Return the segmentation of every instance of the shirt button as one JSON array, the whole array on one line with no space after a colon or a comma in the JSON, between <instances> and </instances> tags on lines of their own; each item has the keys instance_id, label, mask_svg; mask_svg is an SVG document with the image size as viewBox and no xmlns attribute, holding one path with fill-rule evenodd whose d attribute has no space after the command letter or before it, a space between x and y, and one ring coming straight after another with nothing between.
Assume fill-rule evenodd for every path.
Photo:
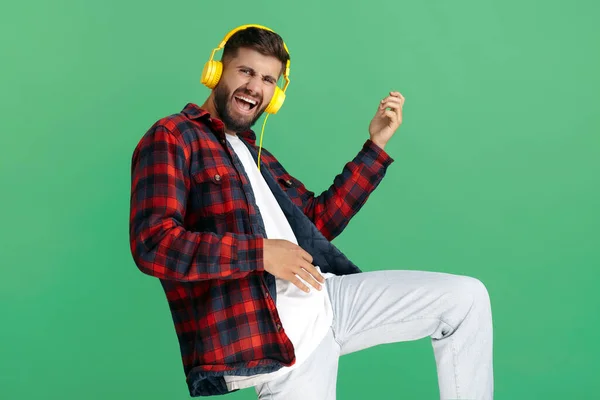
<instances>
[{"instance_id":1,"label":"shirt button","mask_svg":"<svg viewBox=\"0 0 600 400\"><path fill-rule=\"evenodd\" d=\"M285 182L287 186L291 187L292 185L292 184L291 180L286 180Z\"/></svg>"},{"instance_id":2,"label":"shirt button","mask_svg":"<svg viewBox=\"0 0 600 400\"><path fill-rule=\"evenodd\" d=\"M280 325L279 322L276 326L278 331L281 331L282 329L281 323Z\"/></svg>"},{"instance_id":3,"label":"shirt button","mask_svg":"<svg viewBox=\"0 0 600 400\"><path fill-rule=\"evenodd\" d=\"M218 174L217 173L214 177L214 178L216 181L220 181L221 180L221 176Z\"/></svg>"}]
</instances>

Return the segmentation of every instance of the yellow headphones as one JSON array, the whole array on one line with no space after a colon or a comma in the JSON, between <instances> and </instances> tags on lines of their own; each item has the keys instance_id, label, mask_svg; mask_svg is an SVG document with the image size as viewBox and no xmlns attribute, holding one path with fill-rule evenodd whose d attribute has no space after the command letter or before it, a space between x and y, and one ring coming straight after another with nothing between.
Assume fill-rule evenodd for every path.
<instances>
[{"instance_id":1,"label":"yellow headphones","mask_svg":"<svg viewBox=\"0 0 600 400\"><path fill-rule=\"evenodd\" d=\"M220 50L223 49L226 43L232 35L239 31L250 27L254 27L273 32L273 30L264 26L253 24L249 24L247 25L243 25L234 29L228 33L219 45L219 46L212 51L209 61L207 61L202 72L201 79L201 83L211 89L213 89L218 83L222 75L223 67L222 62L213 60L215 53ZM285 70L283 75L286 82L283 89L276 87L272 98L269 104L265 110L266 113L271 114L276 114L281 107L285 99L285 92L289 83L290 60L288 59ZM289 50L284 42L284 48L289 55Z\"/></svg>"},{"instance_id":2,"label":"yellow headphones","mask_svg":"<svg viewBox=\"0 0 600 400\"><path fill-rule=\"evenodd\" d=\"M223 66L222 62L213 60L215 53L219 50L223 49L226 43L232 35L241 30L251 27L262 29L273 32L273 30L262 25L250 24L246 24L238 27L230 31L221 42L218 47L213 50L208 61L205 64L201 77L200 82L210 89L214 89L222 76ZM290 82L289 78L290 62L288 58L283 76L285 81L283 89L278 86L275 87L275 91L271 100L265 110L267 114L264 121L261 133L258 160L258 168L260 171L260 158L262 147L262 141L265 125L269 115L277 113L283 104L285 97L285 92ZM289 51L285 43L283 43L285 49L289 56Z\"/></svg>"}]
</instances>

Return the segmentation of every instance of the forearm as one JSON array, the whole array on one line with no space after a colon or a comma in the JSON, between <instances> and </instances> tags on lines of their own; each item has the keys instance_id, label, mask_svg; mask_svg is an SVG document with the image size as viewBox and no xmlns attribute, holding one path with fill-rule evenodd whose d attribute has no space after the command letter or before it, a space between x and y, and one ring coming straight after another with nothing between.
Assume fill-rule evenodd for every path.
<instances>
[{"instance_id":1,"label":"forearm","mask_svg":"<svg viewBox=\"0 0 600 400\"><path fill-rule=\"evenodd\" d=\"M325 191L318 196L314 196L311 192L306 191L303 195L304 212L330 241L341 233L355 214L361 209L370 195L377 187L385 175L387 167L394 161L382 148L370 140L367 140L363 147L354 159L345 165L341 173L336 176L332 185Z\"/></svg>"},{"instance_id":2,"label":"forearm","mask_svg":"<svg viewBox=\"0 0 600 400\"><path fill-rule=\"evenodd\" d=\"M142 217L134 218L131 228L130 237L131 251L136 264L143 273L162 279L185 281L194 281L214 279L239 279L254 271L263 271L263 238L256 235L245 235L229 233L222 235L206 232L194 232L186 230L172 220L163 216L156 216L154 224L151 217Z\"/></svg>"}]
</instances>

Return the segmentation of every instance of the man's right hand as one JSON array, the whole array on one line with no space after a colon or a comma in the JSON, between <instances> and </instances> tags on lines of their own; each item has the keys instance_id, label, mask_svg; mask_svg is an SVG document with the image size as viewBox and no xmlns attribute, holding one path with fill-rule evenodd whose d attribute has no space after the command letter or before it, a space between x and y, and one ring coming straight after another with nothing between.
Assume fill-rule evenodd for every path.
<instances>
[{"instance_id":1,"label":"man's right hand","mask_svg":"<svg viewBox=\"0 0 600 400\"><path fill-rule=\"evenodd\" d=\"M279 278L287 280L305 292L309 292L309 288L297 277L300 277L318 290L322 290L320 283L324 283L325 279L312 264L313 259L311 255L299 246L289 241L281 239L263 239L264 244L263 248L264 268L266 271Z\"/></svg>"}]
</instances>

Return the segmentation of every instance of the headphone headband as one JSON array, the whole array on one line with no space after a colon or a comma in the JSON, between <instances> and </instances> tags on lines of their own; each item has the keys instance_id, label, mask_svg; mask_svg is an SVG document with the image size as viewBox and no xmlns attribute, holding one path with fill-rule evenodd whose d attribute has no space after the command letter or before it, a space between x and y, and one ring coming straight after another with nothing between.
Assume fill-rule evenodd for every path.
<instances>
[{"instance_id":1,"label":"headphone headband","mask_svg":"<svg viewBox=\"0 0 600 400\"><path fill-rule=\"evenodd\" d=\"M275 31L265 26L260 25L256 24L245 24L233 29L227 34L219 45L218 49L223 49L226 43L231 37L232 36L239 31L252 27L261 29L269 31L275 33ZM289 51L284 41L283 45L285 49L289 56Z\"/></svg>"}]
</instances>

